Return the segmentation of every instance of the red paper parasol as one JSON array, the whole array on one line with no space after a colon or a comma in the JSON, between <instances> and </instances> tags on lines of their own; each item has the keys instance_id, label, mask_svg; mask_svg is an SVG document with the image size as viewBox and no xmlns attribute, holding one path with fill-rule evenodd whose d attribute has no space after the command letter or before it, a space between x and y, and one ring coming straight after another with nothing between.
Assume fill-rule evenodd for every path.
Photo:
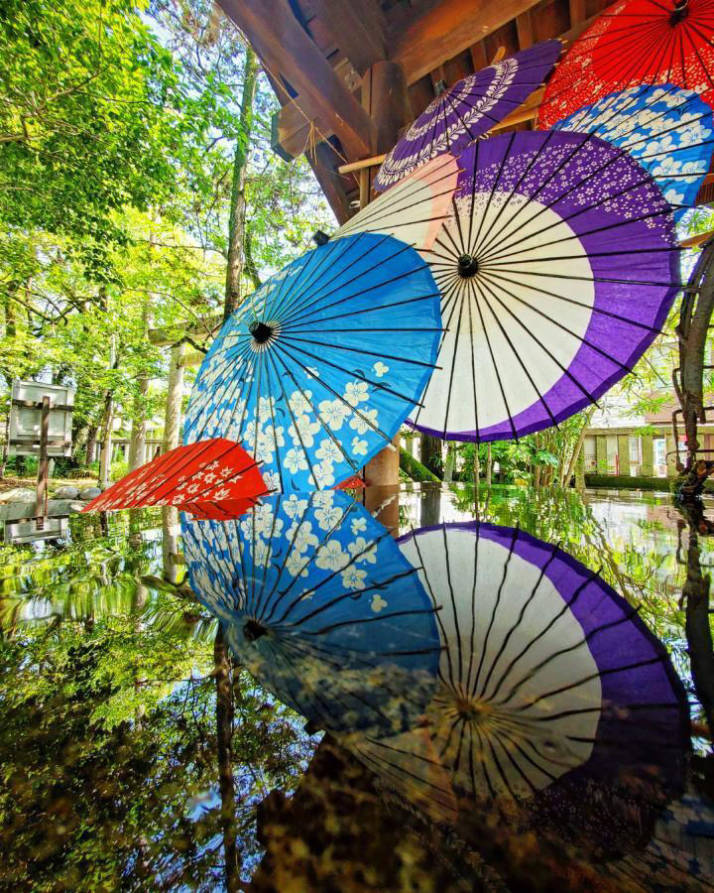
<instances>
[{"instance_id":1,"label":"red paper parasol","mask_svg":"<svg viewBox=\"0 0 714 893\"><path fill-rule=\"evenodd\" d=\"M268 492L257 463L238 443L222 438L213 438L177 448L160 456L126 476L88 504L82 512L132 508L156 505L192 506L236 500L252 502Z\"/></svg>"},{"instance_id":2,"label":"red paper parasol","mask_svg":"<svg viewBox=\"0 0 714 893\"><path fill-rule=\"evenodd\" d=\"M596 102L609 94L639 85L669 84L693 91L714 108L714 0L624 0L607 9L575 42L548 83L539 113L539 128L546 129L583 106Z\"/></svg>"}]
</instances>

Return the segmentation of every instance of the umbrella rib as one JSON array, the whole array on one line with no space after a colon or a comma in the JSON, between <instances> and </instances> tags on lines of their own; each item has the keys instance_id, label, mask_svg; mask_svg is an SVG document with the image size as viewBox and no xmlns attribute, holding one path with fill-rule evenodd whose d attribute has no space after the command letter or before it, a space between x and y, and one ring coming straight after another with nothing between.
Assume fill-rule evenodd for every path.
<instances>
[{"instance_id":1,"label":"umbrella rib","mask_svg":"<svg viewBox=\"0 0 714 893\"><path fill-rule=\"evenodd\" d=\"M557 546L553 545L547 561L542 565L537 581L522 604L517 617L515 621L502 639L500 647L492 663L481 688L483 696L491 700L495 697L505 678L502 674L493 693L489 696L486 692L495 668L505 651L513 635L521 624L527 610L534 601L543 580L558 551Z\"/></svg>"},{"instance_id":2,"label":"umbrella rib","mask_svg":"<svg viewBox=\"0 0 714 893\"><path fill-rule=\"evenodd\" d=\"M359 553L351 554L348 562L326 576L315 586L303 591L288 604L281 616L274 621L276 625L296 626L303 623L346 599L377 588L382 588L417 572L416 568L410 568L405 571L401 571L385 582L375 584L362 590L345 592L312 610L295 621L285 622L294 609L307 594L313 595L322 587L336 578L349 568L355 566L365 553L376 547L392 534L388 529L381 535L369 544ZM287 594L285 590L281 595Z\"/></svg>"},{"instance_id":3,"label":"umbrella rib","mask_svg":"<svg viewBox=\"0 0 714 893\"><path fill-rule=\"evenodd\" d=\"M277 360L279 359L286 370L288 369L287 364L280 355L280 351L277 346L271 357L279 384L281 389L281 393L291 419L293 427L296 433L305 459L307 463L312 478L317 490L322 489L315 473L314 467L308 451L305 446L302 435L285 390L282 379L277 370ZM295 380L294 376L289 371L289 375ZM346 454L342 451L344 456Z\"/></svg>"},{"instance_id":4,"label":"umbrella rib","mask_svg":"<svg viewBox=\"0 0 714 893\"><path fill-rule=\"evenodd\" d=\"M509 278L505 273L489 270L484 273L484 278L500 279L513 285L525 287L532 291L569 303L587 310L591 312L600 314L617 320L635 327L644 329L656 335L661 333L661 329L640 321L634 320L617 313L600 308L596 304L590 305L539 287L532 284ZM534 273L524 273L523 276L532 276Z\"/></svg>"},{"instance_id":5,"label":"umbrella rib","mask_svg":"<svg viewBox=\"0 0 714 893\"><path fill-rule=\"evenodd\" d=\"M305 349L301 349L301 353L335 369L351 377L354 377L371 385L378 391L383 391L392 395L411 405L421 405L418 401L388 387L380 382L376 382L360 373L356 370L352 370L314 354ZM283 351L289 353L287 346L283 345ZM356 411L356 407L352 407L353 411Z\"/></svg>"},{"instance_id":6,"label":"umbrella rib","mask_svg":"<svg viewBox=\"0 0 714 893\"><path fill-rule=\"evenodd\" d=\"M456 364L464 307L464 303L468 301L468 293L465 299L462 294L466 286L466 280L461 280L458 284L455 293L455 306L458 302L459 309L454 344L454 349L451 361L451 367L449 375L449 384L446 402L443 431L442 437L445 438L448 428L448 422Z\"/></svg>"},{"instance_id":7,"label":"umbrella rib","mask_svg":"<svg viewBox=\"0 0 714 893\"><path fill-rule=\"evenodd\" d=\"M435 618L440 630L442 641L446 641L447 637L445 628L440 614L438 609L441 607L438 603L429 577L424 569L423 578L428 588L428 592L435 610ZM449 649L444 649L447 659L447 663L448 675L452 685L455 685L454 669ZM413 536L412 541L416 550L420 565L425 568L424 560L419 543L419 532Z\"/></svg>"},{"instance_id":8,"label":"umbrella rib","mask_svg":"<svg viewBox=\"0 0 714 893\"><path fill-rule=\"evenodd\" d=\"M345 312L322 317L318 316L322 311L343 303L356 297L361 297L392 282L402 280L416 273L423 274L426 269L426 264L392 279L376 285L362 292L334 302L330 305L318 309L285 325L281 325L281 331L290 332L293 326L303 326L307 324L320 325L324 322L328 322L347 317L354 317L356 313L354 308ZM357 312L362 316L372 312L379 312L396 307L432 299L439 296L439 292L430 292L425 294L407 298L397 301L384 303L362 308ZM318 315L317 321L311 323L311 319Z\"/></svg>"},{"instance_id":9,"label":"umbrella rib","mask_svg":"<svg viewBox=\"0 0 714 893\"><path fill-rule=\"evenodd\" d=\"M451 282L442 292L441 312L444 325L444 331L441 336L437 353L437 362L440 358L441 354L446 338L446 332L448 332L456 307L455 297L460 281L457 277L453 277ZM428 391L431 386L431 379L422 396L422 403L417 406L417 410L413 420L416 425L426 404L426 399ZM442 316L448 311L448 316L445 321Z\"/></svg>"},{"instance_id":10,"label":"umbrella rib","mask_svg":"<svg viewBox=\"0 0 714 893\"><path fill-rule=\"evenodd\" d=\"M476 299L475 304L495 374L498 382L499 388L512 433L514 439L518 440L518 436L514 422L506 396L501 377L495 358L494 352L485 322L479 301Z\"/></svg>"},{"instance_id":11,"label":"umbrella rib","mask_svg":"<svg viewBox=\"0 0 714 893\"><path fill-rule=\"evenodd\" d=\"M302 631L303 636L314 636L323 635L345 626L355 626L361 624L368 624L387 619L392 619L397 617L430 615L434 613L434 609L430 608L403 610L376 614L371 617L354 618L333 623L314 631ZM432 653L441 650L439 646L433 646L428 648L404 651L371 651L367 653L380 656L397 655L403 656ZM361 595L374 589L383 588L383 584L376 584L361 590L356 591L352 596ZM291 623L287 626L296 625Z\"/></svg>"},{"instance_id":12,"label":"umbrella rib","mask_svg":"<svg viewBox=\"0 0 714 893\"><path fill-rule=\"evenodd\" d=\"M620 195L630 191L629 189L622 193L604 198L593 206L582 209L566 217L560 217L556 222L548 224L541 229L522 237L514 242L499 245L496 251L479 258L480 262L487 263L493 259L509 259L520 254L531 252L565 242L576 240L581 243L583 238L602 232L609 232L624 226L628 226L648 220L659 219L666 223L666 216L669 212L668 208L662 207L641 215L576 233L531 246L526 246L514 251L515 246L543 234L548 230L558 227L583 213L588 213L595 208ZM647 184L650 180L643 180L631 189ZM626 254L624 250L619 253Z\"/></svg>"},{"instance_id":13,"label":"umbrella rib","mask_svg":"<svg viewBox=\"0 0 714 893\"><path fill-rule=\"evenodd\" d=\"M250 364L243 374L242 378L236 377L223 391L222 399L226 404L213 421L208 415L202 427L196 438L200 440L203 436L211 420L214 432L220 430L220 426L227 411L231 411L236 404L242 401L245 393L245 401L239 425L237 431L242 431L248 406L253 389L255 367L258 355L254 354L246 361L246 365ZM248 388L246 393L246 384Z\"/></svg>"},{"instance_id":14,"label":"umbrella rib","mask_svg":"<svg viewBox=\"0 0 714 893\"><path fill-rule=\"evenodd\" d=\"M555 625L575 604L586 588L598 579L599 573L591 570L590 576L577 587L569 598L546 624L537 635L525 644L521 650L511 661L503 674L502 679L506 679L510 675L517 664L539 640L549 632ZM508 703L524 683L531 677L527 674L522 680L514 685L508 692L506 698L500 701L495 701L500 690L500 686L491 694L491 701L498 706Z\"/></svg>"},{"instance_id":15,"label":"umbrella rib","mask_svg":"<svg viewBox=\"0 0 714 893\"><path fill-rule=\"evenodd\" d=\"M514 231L515 223L526 207L534 202L541 193L561 172L572 160L585 144L595 138L592 134L583 135L582 139L571 146L564 146L565 152L564 156L547 178L542 181L531 195L524 196L516 191L524 181L526 175L549 150L551 140L555 131L549 131L533 154L530 166L523 176L514 186L507 198L506 204L510 204L516 194L521 195L525 200L500 226L496 226L498 215L491 223L482 242L478 238L472 243L473 249L470 253L480 257L485 255L496 241L501 239L505 231ZM499 176L507 161L512 145L512 140L507 149L503 154L499 169ZM486 210L481 217L485 219ZM474 180L476 176L476 170L474 170ZM561 195L553 204L560 200Z\"/></svg>"},{"instance_id":16,"label":"umbrella rib","mask_svg":"<svg viewBox=\"0 0 714 893\"><path fill-rule=\"evenodd\" d=\"M479 293L494 319L511 350L529 381L539 400L544 407L553 425L558 428L558 423L545 398L539 389L508 334L491 305L486 294L487 289L495 298L495 294L489 287L483 277L481 283L483 290L479 289ZM477 285L474 281L474 287L476 290Z\"/></svg>"},{"instance_id":17,"label":"umbrella rib","mask_svg":"<svg viewBox=\"0 0 714 893\"><path fill-rule=\"evenodd\" d=\"M516 527L512 532L511 542L504 563L501 580L491 612L489 623L483 641L480 658L473 685L470 694L477 696L482 695L482 688L479 684L480 677L488 647L489 640L491 633L501 601L501 598L509 571L510 562L514 551L515 543L518 534L518 530Z\"/></svg>"},{"instance_id":18,"label":"umbrella rib","mask_svg":"<svg viewBox=\"0 0 714 893\"><path fill-rule=\"evenodd\" d=\"M573 652L584 646L588 647L591 640L600 633L630 622L638 612L634 610L627 614L624 614L615 620L596 627L574 644L549 653L541 662L532 667L519 683L510 690L506 699L498 702L498 706L503 706L509 702L520 688L551 662L562 656ZM518 710L526 709L536 702L530 702ZM541 696L540 700L560 691L557 690L546 696ZM619 668L612 668L607 672L618 672ZM628 668L629 670L639 665L634 664ZM648 664L653 661L645 661L644 664ZM583 684L579 681L576 686ZM557 619L563 615L558 615ZM562 690L567 690L567 686Z\"/></svg>"},{"instance_id":19,"label":"umbrella rib","mask_svg":"<svg viewBox=\"0 0 714 893\"><path fill-rule=\"evenodd\" d=\"M366 416L355 406L347 402L343 396L330 385L320 379L322 386L332 394L345 406L349 407L350 412L354 413L360 417L365 424L369 427L387 443L391 443L392 438L387 436L382 429ZM309 371L306 365L288 352L286 347L283 345L282 351L287 354L291 359L307 372Z\"/></svg>"},{"instance_id":20,"label":"umbrella rib","mask_svg":"<svg viewBox=\"0 0 714 893\"><path fill-rule=\"evenodd\" d=\"M431 369L435 369L439 368L437 365L420 360L389 354L379 351L372 351L359 347L352 347L344 345L337 345L326 342L319 342L312 339L300 338L290 334L290 343L295 342L306 343L326 348L343 350L360 354L377 357L381 359L387 359L411 365L415 365Z\"/></svg>"},{"instance_id":21,"label":"umbrella rib","mask_svg":"<svg viewBox=\"0 0 714 893\"><path fill-rule=\"evenodd\" d=\"M445 526L442 524L442 536L446 559L446 578L449 590L449 594L454 622L457 641L458 653L459 684L463 683L462 673L463 665L463 659L461 637L456 600L452 580Z\"/></svg>"},{"instance_id":22,"label":"umbrella rib","mask_svg":"<svg viewBox=\"0 0 714 893\"><path fill-rule=\"evenodd\" d=\"M545 312L529 303L523 298L510 291L503 289L508 296L522 304L530 310L536 313L546 319L552 324L566 332L581 343L600 354L610 362L629 373L633 372L632 368L613 357L606 351L587 339L584 335L580 335L572 331L566 326L547 314ZM530 331L495 293L493 291L494 298L524 327L526 331ZM538 342L543 350L559 365L560 365L553 354L539 341ZM596 402L590 397L591 401Z\"/></svg>"},{"instance_id":23,"label":"umbrella rib","mask_svg":"<svg viewBox=\"0 0 714 893\"><path fill-rule=\"evenodd\" d=\"M325 425L319 412L315 405L308 400L294 375L282 358L278 357L286 371L300 392L301 396L311 408L315 417L325 432L339 450L349 466L353 473L359 473L360 467L345 450L337 439L332 431Z\"/></svg>"},{"instance_id":24,"label":"umbrella rib","mask_svg":"<svg viewBox=\"0 0 714 893\"><path fill-rule=\"evenodd\" d=\"M330 242L323 248L326 263L338 251L342 249L342 253L337 258L338 262L338 270L332 278L324 282L323 277L333 269L330 264L310 280L302 283L300 289L290 295L291 303L288 309L290 313L312 298L319 297L321 293L347 272L362 261L371 253L376 250L390 237L385 234L376 240L366 239L367 234L359 231L350 241L346 249L344 247L344 240L338 239ZM357 257L350 261L349 268L346 264L345 259L352 250L366 240L367 244L365 250ZM369 271L364 271L346 282L341 283L339 287L344 287ZM284 301L279 311L286 309Z\"/></svg>"},{"instance_id":25,"label":"umbrella rib","mask_svg":"<svg viewBox=\"0 0 714 893\"><path fill-rule=\"evenodd\" d=\"M699 63L700 67L709 81L710 87L714 88L714 80L713 80L709 70L702 59L699 49L689 33L689 29L694 30L699 36L703 36L706 40L706 35L699 31L698 27L691 23L688 28L683 29L682 34L682 42L685 35L690 43ZM711 36L707 39L711 48ZM683 76L683 82L685 79Z\"/></svg>"},{"instance_id":26,"label":"umbrella rib","mask_svg":"<svg viewBox=\"0 0 714 893\"><path fill-rule=\"evenodd\" d=\"M266 624L271 622L279 603L298 582L302 572L310 566L311 562L316 561L316 556L327 544L335 531L340 529L348 515L355 509L355 503L351 503L327 532L313 553L311 558L309 556L285 589L278 591L277 598L273 602L267 615L263 612L263 618ZM272 596L276 591L293 545L297 536L297 528L290 546L286 553L284 561L279 574L268 597ZM304 514L301 525L306 522ZM314 493L311 497L311 505L313 502Z\"/></svg>"},{"instance_id":27,"label":"umbrella rib","mask_svg":"<svg viewBox=\"0 0 714 893\"><path fill-rule=\"evenodd\" d=\"M474 401L474 412L475 430L477 438L477 444L476 448L478 451L478 438L480 438L480 429L478 411L478 392L476 370L476 343L474 335L474 321L471 301L468 305L469 331L469 336L471 349L470 358L471 372Z\"/></svg>"},{"instance_id":28,"label":"umbrella rib","mask_svg":"<svg viewBox=\"0 0 714 893\"><path fill-rule=\"evenodd\" d=\"M280 320L282 326L298 317L305 319L318 312L332 307L368 293L381 286L408 276L424 268L420 267L405 272L364 289L354 292L327 304L322 303L327 295L324 290L346 271L342 270L335 277L322 285L319 290L309 293L302 302L297 301L291 306L287 315ZM393 254L379 260L348 280L334 287L330 293L338 292L354 282L393 260L411 249L412 245L402 243ZM378 243L371 246L359 260L363 260L367 255L375 251L388 239L393 238L385 234L381 236ZM308 313L309 309L318 305L312 314ZM342 240L338 240L332 244L339 245Z\"/></svg>"}]
</instances>

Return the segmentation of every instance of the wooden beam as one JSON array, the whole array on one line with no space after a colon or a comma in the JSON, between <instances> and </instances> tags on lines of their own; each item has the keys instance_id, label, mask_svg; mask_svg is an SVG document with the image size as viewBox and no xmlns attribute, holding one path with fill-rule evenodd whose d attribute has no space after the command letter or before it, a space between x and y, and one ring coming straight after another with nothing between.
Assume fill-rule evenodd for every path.
<instances>
[{"instance_id":1,"label":"wooden beam","mask_svg":"<svg viewBox=\"0 0 714 893\"><path fill-rule=\"evenodd\" d=\"M219 5L241 30L259 55L263 64L276 79L281 76L299 93L301 109L310 120L320 116L337 136L349 156L353 159L369 154L373 136L374 124L355 98L346 88L327 60L294 17L287 0L219 0Z\"/></svg>"},{"instance_id":2,"label":"wooden beam","mask_svg":"<svg viewBox=\"0 0 714 893\"><path fill-rule=\"evenodd\" d=\"M367 24L352 0L311 0L311 8L330 34L336 45L351 62L360 75L364 75L373 63L386 58L384 33Z\"/></svg>"},{"instance_id":3,"label":"wooden beam","mask_svg":"<svg viewBox=\"0 0 714 893\"><path fill-rule=\"evenodd\" d=\"M520 50L524 50L530 47L534 42L534 36L533 27L530 10L527 10L516 18L516 25L519 47Z\"/></svg>"},{"instance_id":4,"label":"wooden beam","mask_svg":"<svg viewBox=\"0 0 714 893\"><path fill-rule=\"evenodd\" d=\"M569 0L569 10L571 27L574 27L586 19L586 0Z\"/></svg>"},{"instance_id":5,"label":"wooden beam","mask_svg":"<svg viewBox=\"0 0 714 893\"><path fill-rule=\"evenodd\" d=\"M448 60L535 6L540 0L484 0L478 3L473 0L443 0L440 4L419 18L399 33L391 35L388 45L390 49L389 58L402 64L408 84L412 84Z\"/></svg>"}]
</instances>

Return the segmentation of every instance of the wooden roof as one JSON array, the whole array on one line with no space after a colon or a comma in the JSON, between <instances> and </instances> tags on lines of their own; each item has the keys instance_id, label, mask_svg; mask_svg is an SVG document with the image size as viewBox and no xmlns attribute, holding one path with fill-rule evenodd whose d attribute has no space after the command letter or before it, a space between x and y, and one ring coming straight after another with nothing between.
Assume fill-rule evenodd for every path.
<instances>
[{"instance_id":1,"label":"wooden roof","mask_svg":"<svg viewBox=\"0 0 714 893\"><path fill-rule=\"evenodd\" d=\"M274 124L274 142L280 153L292 158L305 152L338 219L342 222L355 211L358 186L356 175L340 176L338 166L374 155L375 124L361 103L361 79L374 63L383 60L400 62L405 75L413 118L435 97L438 84L449 85L490 63L498 52L509 54L545 39L559 37L571 42L608 4L609 0L218 0L227 15L238 25L259 55L282 106ZM500 129L530 128L543 92L539 90L501 124Z\"/></svg>"}]
</instances>

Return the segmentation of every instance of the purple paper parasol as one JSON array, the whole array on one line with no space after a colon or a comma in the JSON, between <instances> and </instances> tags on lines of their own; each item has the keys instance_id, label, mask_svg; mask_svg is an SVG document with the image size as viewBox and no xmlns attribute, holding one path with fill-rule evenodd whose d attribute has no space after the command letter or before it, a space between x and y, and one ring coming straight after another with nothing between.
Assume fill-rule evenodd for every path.
<instances>
[{"instance_id":1,"label":"purple paper parasol","mask_svg":"<svg viewBox=\"0 0 714 893\"><path fill-rule=\"evenodd\" d=\"M561 53L562 45L557 39L542 42L468 76L437 96L415 121L386 157L374 181L375 189L382 190L392 186L421 164L446 152L456 153L484 134L522 104L535 89L542 85Z\"/></svg>"},{"instance_id":2,"label":"purple paper parasol","mask_svg":"<svg viewBox=\"0 0 714 893\"><path fill-rule=\"evenodd\" d=\"M648 630L635 611L597 575L556 547L515 529L475 522L420 529L399 541L409 563L421 568L420 577L435 606L442 647L438 686L420 727L396 737L352 739L350 746L371 767L411 801L437 818L453 823L469 822L490 806L506 820L570 838L584 833L586 846L605 849L622 844L611 835L622 835L623 823L612 820L620 812L651 816L681 789L689 728L685 694L663 646Z\"/></svg>"},{"instance_id":3,"label":"purple paper parasol","mask_svg":"<svg viewBox=\"0 0 714 893\"><path fill-rule=\"evenodd\" d=\"M554 425L593 402L632 367L660 330L680 284L678 250L671 211L654 180L629 154L590 134L544 132L507 134L473 144L459 157L460 175L451 218L445 220L432 246L417 246L429 262L442 295L441 309L444 332L434 373L410 422L421 430L447 438L478 441L514 438Z\"/></svg>"}]
</instances>

